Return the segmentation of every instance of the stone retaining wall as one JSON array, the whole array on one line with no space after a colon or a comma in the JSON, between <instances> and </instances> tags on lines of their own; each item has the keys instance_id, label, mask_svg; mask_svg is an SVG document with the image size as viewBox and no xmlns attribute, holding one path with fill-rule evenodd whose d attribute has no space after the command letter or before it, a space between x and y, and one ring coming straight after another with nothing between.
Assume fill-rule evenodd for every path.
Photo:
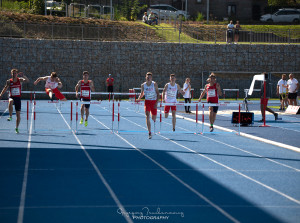
<instances>
[{"instance_id":1,"label":"stone retaining wall","mask_svg":"<svg viewBox=\"0 0 300 223\"><path fill-rule=\"evenodd\" d=\"M110 72L116 80L115 91L127 93L129 88L139 87L144 80L146 72L150 71L154 74L153 78L161 89L169 80L169 74L173 73L177 74L177 82L182 86L186 77L191 77L192 85L195 90L195 96L199 97L199 91L207 77L207 71L215 71L222 88L235 88L242 89L249 88L253 75L264 71L273 73L272 82L275 91L277 82L282 72L294 72L299 81L300 77L300 45L261 45L232 44L228 45L208 44L147 43L137 42L97 42L89 41L45 40L22 39L0 38L0 75L1 90L6 80L10 77L10 69L16 68L24 72L32 82L23 86L23 90L33 90L33 82L37 77L49 75L53 70L58 73L64 85L62 91L73 91L77 82L82 76L82 71L87 70L90 74L90 78L94 80L97 91L105 91L105 81ZM40 83L34 90L43 90L44 86Z\"/></svg>"}]
</instances>

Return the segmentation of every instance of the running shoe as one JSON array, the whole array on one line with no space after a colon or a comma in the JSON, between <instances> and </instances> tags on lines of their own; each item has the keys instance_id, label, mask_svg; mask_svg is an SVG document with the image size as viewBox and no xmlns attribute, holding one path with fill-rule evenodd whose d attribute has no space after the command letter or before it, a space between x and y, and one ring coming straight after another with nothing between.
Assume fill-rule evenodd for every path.
<instances>
[{"instance_id":1,"label":"running shoe","mask_svg":"<svg viewBox=\"0 0 300 223\"><path fill-rule=\"evenodd\" d=\"M175 132L175 128L173 128L173 132Z\"/></svg>"},{"instance_id":2,"label":"running shoe","mask_svg":"<svg viewBox=\"0 0 300 223\"><path fill-rule=\"evenodd\" d=\"M18 128L15 128L15 131L18 135L19 132Z\"/></svg>"},{"instance_id":3,"label":"running shoe","mask_svg":"<svg viewBox=\"0 0 300 223\"><path fill-rule=\"evenodd\" d=\"M80 124L83 124L83 118L80 119Z\"/></svg>"},{"instance_id":4,"label":"running shoe","mask_svg":"<svg viewBox=\"0 0 300 223\"><path fill-rule=\"evenodd\" d=\"M149 132L149 139L153 138L152 137L151 132Z\"/></svg>"},{"instance_id":5,"label":"running shoe","mask_svg":"<svg viewBox=\"0 0 300 223\"><path fill-rule=\"evenodd\" d=\"M87 127L88 123L88 121L85 121L85 125L84 123L85 127Z\"/></svg>"},{"instance_id":6,"label":"running shoe","mask_svg":"<svg viewBox=\"0 0 300 223\"><path fill-rule=\"evenodd\" d=\"M11 115L10 117L7 118L7 121L11 121L12 119Z\"/></svg>"},{"instance_id":7,"label":"running shoe","mask_svg":"<svg viewBox=\"0 0 300 223\"><path fill-rule=\"evenodd\" d=\"M274 113L275 120L278 120L278 113Z\"/></svg>"},{"instance_id":8,"label":"running shoe","mask_svg":"<svg viewBox=\"0 0 300 223\"><path fill-rule=\"evenodd\" d=\"M214 129L213 126L210 126L210 132L213 132Z\"/></svg>"}]
</instances>

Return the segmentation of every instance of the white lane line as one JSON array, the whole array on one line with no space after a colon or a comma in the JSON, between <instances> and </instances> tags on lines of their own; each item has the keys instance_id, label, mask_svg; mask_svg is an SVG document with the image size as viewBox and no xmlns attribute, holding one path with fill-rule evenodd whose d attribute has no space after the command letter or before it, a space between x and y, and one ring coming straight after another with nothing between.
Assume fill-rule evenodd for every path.
<instances>
[{"instance_id":1,"label":"white lane line","mask_svg":"<svg viewBox=\"0 0 300 223\"><path fill-rule=\"evenodd\" d=\"M26 160L25 164L23 181L22 186L21 196L20 201L18 214L17 223L23 223L24 213L25 202L26 196L27 182L28 178L29 160L30 156L31 140L32 135L33 117L33 111L32 109L31 116L31 121L30 125L28 142L27 149Z\"/></svg>"},{"instance_id":2,"label":"white lane line","mask_svg":"<svg viewBox=\"0 0 300 223\"><path fill-rule=\"evenodd\" d=\"M1 114L0 118L2 118L2 116L8 111L7 107L4 112Z\"/></svg>"},{"instance_id":3,"label":"white lane line","mask_svg":"<svg viewBox=\"0 0 300 223\"><path fill-rule=\"evenodd\" d=\"M295 168L285 164L279 162L272 159L268 158L265 157L248 151L232 145L228 144L225 143L214 139L206 136L204 135L201 136L204 137L210 140L227 146L243 152L246 153L250 154L257 157L265 159L269 161L277 164L281 166L288 167L286 168L292 169L298 172L300 172L300 169ZM121 116L121 118L122 118L140 127L145 129L146 128L126 118ZM177 127L188 132L190 132L190 130L181 127ZM186 120L195 122L196 121L189 118L183 118ZM172 125L171 124L164 121L162 122L166 124L168 125ZM224 128L222 127L218 127L222 130L224 130ZM206 125L210 126L209 124ZM140 115L142 115L141 113ZM226 129L225 130L226 132Z\"/></svg>"},{"instance_id":4,"label":"white lane line","mask_svg":"<svg viewBox=\"0 0 300 223\"><path fill-rule=\"evenodd\" d=\"M277 146L283 148L288 149L293 151L298 152L300 153L300 148L281 143L274 141L259 137L248 134L241 132L240 131L240 135L248 138L263 142L269 144ZM232 132L233 130L216 125L214 125L214 129L215 128L228 132ZM186 120L193 122L195 122L195 120L178 115L177 115L178 117L183 118ZM204 123L204 125L209 126L209 124L208 123Z\"/></svg>"},{"instance_id":5,"label":"white lane line","mask_svg":"<svg viewBox=\"0 0 300 223\"><path fill-rule=\"evenodd\" d=\"M76 140L94 168L99 177L107 189L113 199L117 205L119 209L123 211L124 213L128 213L125 208L121 203L120 201L113 190L110 186L97 166L89 154L86 150L77 136L73 130L71 128L69 124L64 117L58 108L57 109L66 124L70 130L72 130L72 133ZM129 216L130 215L122 215L126 220L129 223L133 223L133 222Z\"/></svg>"},{"instance_id":6,"label":"white lane line","mask_svg":"<svg viewBox=\"0 0 300 223\"><path fill-rule=\"evenodd\" d=\"M118 134L114 134L117 136L129 145L134 149L150 160L155 164L158 166L172 177L179 182L188 189L195 194L200 198L206 202L217 210L222 214L233 222L238 223L236 222L240 222L224 210L219 206L211 201L206 197L200 193L195 189L182 180L174 174L161 164L159 163L151 157L146 154L138 148L132 144L124 138ZM108 128L105 124L96 119L93 115L90 116L100 124Z\"/></svg>"},{"instance_id":7,"label":"white lane line","mask_svg":"<svg viewBox=\"0 0 300 223\"><path fill-rule=\"evenodd\" d=\"M245 178L265 188L278 194L295 203L300 205L300 201L276 189L250 177L230 167L204 155L193 150L170 139L162 135L157 135L179 146L204 158L209 160L214 163L223 167ZM123 117L125 119L133 123L135 122L133 122ZM136 125L140 126L140 125L136 123ZM146 129L145 127L142 128Z\"/></svg>"}]
</instances>

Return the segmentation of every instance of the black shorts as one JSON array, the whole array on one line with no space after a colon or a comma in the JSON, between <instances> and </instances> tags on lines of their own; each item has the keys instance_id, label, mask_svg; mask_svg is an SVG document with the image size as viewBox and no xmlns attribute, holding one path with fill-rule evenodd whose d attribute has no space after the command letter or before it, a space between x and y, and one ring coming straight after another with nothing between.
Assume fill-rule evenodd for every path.
<instances>
[{"instance_id":1,"label":"black shorts","mask_svg":"<svg viewBox=\"0 0 300 223\"><path fill-rule=\"evenodd\" d=\"M220 107L216 106L210 106L213 108L213 112L216 113L218 112L218 108Z\"/></svg>"},{"instance_id":2,"label":"black shorts","mask_svg":"<svg viewBox=\"0 0 300 223\"><path fill-rule=\"evenodd\" d=\"M108 92L113 92L113 86L108 86L107 89Z\"/></svg>"},{"instance_id":3,"label":"black shorts","mask_svg":"<svg viewBox=\"0 0 300 223\"><path fill-rule=\"evenodd\" d=\"M288 99L297 99L297 93L288 93Z\"/></svg>"},{"instance_id":4,"label":"black shorts","mask_svg":"<svg viewBox=\"0 0 300 223\"><path fill-rule=\"evenodd\" d=\"M282 100L286 99L287 97L287 93L282 93L280 94L279 95L279 99Z\"/></svg>"},{"instance_id":5,"label":"black shorts","mask_svg":"<svg viewBox=\"0 0 300 223\"><path fill-rule=\"evenodd\" d=\"M81 101L85 102L89 102L90 100L91 99L87 99L81 98ZM85 108L89 109L90 108L90 104L84 104Z\"/></svg>"},{"instance_id":6,"label":"black shorts","mask_svg":"<svg viewBox=\"0 0 300 223\"><path fill-rule=\"evenodd\" d=\"M21 111L21 97L11 97L9 98L13 99L13 103L15 107L15 111Z\"/></svg>"}]
</instances>

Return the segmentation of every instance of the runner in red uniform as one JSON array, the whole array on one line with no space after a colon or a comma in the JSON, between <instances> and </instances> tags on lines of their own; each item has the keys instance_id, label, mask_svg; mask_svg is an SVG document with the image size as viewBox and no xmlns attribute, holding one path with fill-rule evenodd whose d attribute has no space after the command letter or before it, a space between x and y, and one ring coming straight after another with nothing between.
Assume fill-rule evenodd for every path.
<instances>
[{"instance_id":1,"label":"runner in red uniform","mask_svg":"<svg viewBox=\"0 0 300 223\"><path fill-rule=\"evenodd\" d=\"M88 101L88 103L91 99L91 91L95 91L94 84L92 80L89 80L89 75L88 71L84 71L83 74L83 80L79 80L76 86L75 85L76 97L78 98L80 97L81 101ZM84 111L86 116L85 119L85 128L88 124L88 120L90 104L82 104L81 107L81 117L80 124L83 124ZM78 91L79 91L80 88L80 96L79 95Z\"/></svg>"},{"instance_id":2,"label":"runner in red uniform","mask_svg":"<svg viewBox=\"0 0 300 223\"><path fill-rule=\"evenodd\" d=\"M207 94L207 102L210 103L218 103L218 100L219 96L222 96L221 88L219 84L219 83L216 82L216 77L214 73L211 73L210 77L209 75L209 79L208 82L210 83L205 86L205 90L201 93L199 100L200 102L203 97L204 97L205 93ZM213 125L216 119L216 115L218 110L218 106L210 106L209 108L209 112L210 128L210 132L212 132L214 130Z\"/></svg>"},{"instance_id":3,"label":"runner in red uniform","mask_svg":"<svg viewBox=\"0 0 300 223\"><path fill-rule=\"evenodd\" d=\"M8 107L9 111L9 118L6 120L11 121L12 119L13 107L13 103L15 105L16 115L16 125L15 132L19 134L19 130L18 128L20 123L21 117L20 118L21 106L21 83L24 82L29 82L29 79L22 73L18 73L18 69L12 69L11 72L12 78L6 81L6 84L3 89L0 95L0 100L9 87L10 88L9 101Z\"/></svg>"}]
</instances>

